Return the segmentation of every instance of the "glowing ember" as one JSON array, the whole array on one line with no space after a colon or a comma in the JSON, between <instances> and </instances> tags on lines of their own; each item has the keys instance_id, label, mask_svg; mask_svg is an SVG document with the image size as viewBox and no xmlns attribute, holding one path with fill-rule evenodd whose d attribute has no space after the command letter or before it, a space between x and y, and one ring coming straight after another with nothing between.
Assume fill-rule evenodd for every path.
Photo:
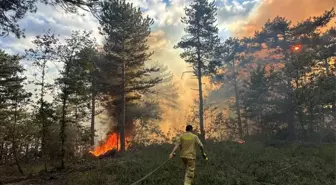
<instances>
[{"instance_id":1,"label":"glowing ember","mask_svg":"<svg viewBox=\"0 0 336 185\"><path fill-rule=\"evenodd\" d=\"M243 140L238 140L239 145L240 144L244 144L246 142Z\"/></svg>"},{"instance_id":2,"label":"glowing ember","mask_svg":"<svg viewBox=\"0 0 336 185\"><path fill-rule=\"evenodd\" d=\"M89 152L95 156L99 156L104 154L114 149L120 151L120 138L118 134L116 133L111 133L107 138L107 139L104 144L101 145L97 147L92 151ZM126 144L125 148L127 149L129 145L126 137Z\"/></svg>"},{"instance_id":3,"label":"glowing ember","mask_svg":"<svg viewBox=\"0 0 336 185\"><path fill-rule=\"evenodd\" d=\"M301 45L294 45L293 47L292 45L292 50L297 51L301 50Z\"/></svg>"}]
</instances>

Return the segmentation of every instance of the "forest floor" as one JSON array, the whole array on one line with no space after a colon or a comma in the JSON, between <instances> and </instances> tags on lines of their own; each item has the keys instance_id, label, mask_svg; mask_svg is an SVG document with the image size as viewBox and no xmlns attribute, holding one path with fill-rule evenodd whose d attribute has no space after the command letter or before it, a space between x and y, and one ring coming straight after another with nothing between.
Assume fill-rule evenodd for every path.
<instances>
[{"instance_id":1,"label":"forest floor","mask_svg":"<svg viewBox=\"0 0 336 185\"><path fill-rule=\"evenodd\" d=\"M205 161L199 155L196 166L195 185L334 185L336 181L335 160L336 146L332 144L317 146L292 145L268 146L258 143L250 143L240 144L225 142L207 142L206 149L209 160ZM15 183L7 183L14 185L36 185L40 184L51 185L129 185L141 178L167 160L172 147L171 145L153 145L145 148L126 152L123 156L118 156L111 158L84 160L72 164L68 164L68 168L61 172L56 172L29 177ZM177 157L165 165L155 173L139 185L176 185L183 184L184 170L181 160ZM11 171L13 171L15 166L5 169L3 165L0 169L0 177L3 182L8 181ZM30 165L24 168L25 171L32 169L34 165Z\"/></svg>"}]
</instances>

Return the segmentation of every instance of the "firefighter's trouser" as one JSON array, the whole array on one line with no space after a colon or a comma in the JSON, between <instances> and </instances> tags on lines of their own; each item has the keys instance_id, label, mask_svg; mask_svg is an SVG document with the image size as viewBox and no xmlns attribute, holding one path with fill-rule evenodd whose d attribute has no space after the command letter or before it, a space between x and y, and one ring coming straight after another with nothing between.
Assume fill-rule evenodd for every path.
<instances>
[{"instance_id":1,"label":"firefighter's trouser","mask_svg":"<svg viewBox=\"0 0 336 185\"><path fill-rule=\"evenodd\" d=\"M181 158L185 166L186 172L185 171L185 176L184 185L191 185L192 182L194 178L195 166L195 159Z\"/></svg>"}]
</instances>

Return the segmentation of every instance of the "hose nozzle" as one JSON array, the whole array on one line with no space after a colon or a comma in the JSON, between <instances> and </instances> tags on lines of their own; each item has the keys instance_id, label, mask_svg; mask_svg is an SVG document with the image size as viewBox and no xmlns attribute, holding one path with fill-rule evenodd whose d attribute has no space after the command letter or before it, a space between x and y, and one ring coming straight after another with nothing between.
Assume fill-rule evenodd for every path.
<instances>
[{"instance_id":1,"label":"hose nozzle","mask_svg":"<svg viewBox=\"0 0 336 185\"><path fill-rule=\"evenodd\" d=\"M208 160L208 158L206 154L204 152L202 155L205 160Z\"/></svg>"}]
</instances>

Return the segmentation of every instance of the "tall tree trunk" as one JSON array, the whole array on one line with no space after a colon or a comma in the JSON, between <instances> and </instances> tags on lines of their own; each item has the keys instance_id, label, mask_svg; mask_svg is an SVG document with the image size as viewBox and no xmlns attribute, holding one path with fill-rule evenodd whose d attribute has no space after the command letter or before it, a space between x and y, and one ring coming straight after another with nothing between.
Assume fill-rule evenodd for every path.
<instances>
[{"instance_id":1,"label":"tall tree trunk","mask_svg":"<svg viewBox=\"0 0 336 185\"><path fill-rule=\"evenodd\" d=\"M287 95L288 95L287 104L288 102L287 115L287 123L288 135L287 139L290 141L296 140L295 139L295 127L294 125L295 117L294 113L295 109L293 103L293 96L294 96L290 81L287 81L289 91Z\"/></svg>"},{"instance_id":2,"label":"tall tree trunk","mask_svg":"<svg viewBox=\"0 0 336 185\"><path fill-rule=\"evenodd\" d=\"M28 157L29 153L29 143L27 143L25 147L25 156L27 163L29 160L29 155Z\"/></svg>"},{"instance_id":3,"label":"tall tree trunk","mask_svg":"<svg viewBox=\"0 0 336 185\"><path fill-rule=\"evenodd\" d=\"M286 93L288 97L287 102L287 112L286 110L287 121L286 119L288 132L287 140L291 141L295 140L295 127L294 125L295 117L294 99L294 93L291 82L291 77L287 77L287 93ZM289 51L284 53L285 57L284 60L289 62L287 63L291 63L292 58L290 56L293 54L291 50L288 50L290 44L291 43L287 42L287 36L286 32L283 32L284 37L283 42L285 43L282 48L285 51Z\"/></svg>"},{"instance_id":4,"label":"tall tree trunk","mask_svg":"<svg viewBox=\"0 0 336 185\"><path fill-rule=\"evenodd\" d=\"M4 147L5 145L4 158L4 163L7 163L10 156L10 152L11 153L8 146L10 144L6 143L5 143Z\"/></svg>"},{"instance_id":5,"label":"tall tree trunk","mask_svg":"<svg viewBox=\"0 0 336 185\"><path fill-rule=\"evenodd\" d=\"M236 81L234 85L235 93L236 103L236 107L237 119L238 123L239 137L242 138L243 136L243 131L241 118L240 107L240 103L238 88L236 83Z\"/></svg>"},{"instance_id":6,"label":"tall tree trunk","mask_svg":"<svg viewBox=\"0 0 336 185\"><path fill-rule=\"evenodd\" d=\"M36 139L35 137L35 142L34 151L35 149L34 154L34 160L37 160L39 157L39 148L40 142L39 143L40 139L40 138L38 135Z\"/></svg>"},{"instance_id":7,"label":"tall tree trunk","mask_svg":"<svg viewBox=\"0 0 336 185\"><path fill-rule=\"evenodd\" d=\"M248 126L249 122L247 121L249 121L247 115L247 108L245 105L244 109L245 109L244 113L245 111L245 131L247 136L249 136L249 130Z\"/></svg>"},{"instance_id":8,"label":"tall tree trunk","mask_svg":"<svg viewBox=\"0 0 336 185\"><path fill-rule=\"evenodd\" d=\"M18 169L22 176L23 174L24 176L24 173L20 165L19 160L17 154L15 138L16 131L17 117L17 109L18 103L17 98L15 104L14 118L14 122L12 136L12 150L15 161L16 164ZM17 93L16 96L18 96Z\"/></svg>"},{"instance_id":9,"label":"tall tree trunk","mask_svg":"<svg viewBox=\"0 0 336 185\"><path fill-rule=\"evenodd\" d=\"M203 104L203 100L202 83L202 63L199 48L197 51L197 58L198 62L197 71L198 84L199 96L199 119L201 135L201 139L204 143L205 139L204 120L203 114L204 114Z\"/></svg>"},{"instance_id":10,"label":"tall tree trunk","mask_svg":"<svg viewBox=\"0 0 336 185\"><path fill-rule=\"evenodd\" d=\"M330 71L328 60L328 58L326 58L325 61L325 66L327 75L329 75Z\"/></svg>"},{"instance_id":11,"label":"tall tree trunk","mask_svg":"<svg viewBox=\"0 0 336 185\"><path fill-rule=\"evenodd\" d=\"M334 127L336 124L336 103L333 103L332 111L334 118Z\"/></svg>"},{"instance_id":12,"label":"tall tree trunk","mask_svg":"<svg viewBox=\"0 0 336 185\"><path fill-rule=\"evenodd\" d=\"M117 136L117 151L119 151L120 147L120 133L118 129L117 130L116 132Z\"/></svg>"},{"instance_id":13,"label":"tall tree trunk","mask_svg":"<svg viewBox=\"0 0 336 185\"><path fill-rule=\"evenodd\" d=\"M300 108L298 111L298 116L299 122L301 126L302 132L301 130L302 135L301 137L302 139L306 139L307 137L307 135L304 122L304 114Z\"/></svg>"},{"instance_id":14,"label":"tall tree trunk","mask_svg":"<svg viewBox=\"0 0 336 185\"><path fill-rule=\"evenodd\" d=\"M65 135L66 119L65 121L66 117L66 110L67 96L66 91L64 91L62 103L62 114L61 127L60 131L61 143L61 169L64 169L64 165L65 151L65 139L66 135Z\"/></svg>"},{"instance_id":15,"label":"tall tree trunk","mask_svg":"<svg viewBox=\"0 0 336 185\"><path fill-rule=\"evenodd\" d=\"M236 110L238 125L238 130L240 139L242 139L243 135L243 130L241 118L240 105L239 91L237 81L237 75L235 63L235 56L234 58L232 66L233 64L233 70L234 86L235 96L236 102L235 100L236 106Z\"/></svg>"},{"instance_id":16,"label":"tall tree trunk","mask_svg":"<svg viewBox=\"0 0 336 185\"><path fill-rule=\"evenodd\" d=\"M20 165L19 160L17 155L16 146L16 142L13 140L16 138L13 137L12 145L14 145L12 147L14 159L15 159L15 162L19 171L21 174L22 175L24 175L24 173Z\"/></svg>"},{"instance_id":17,"label":"tall tree trunk","mask_svg":"<svg viewBox=\"0 0 336 185\"><path fill-rule=\"evenodd\" d=\"M331 70L330 72L329 61L327 57L324 61L325 69L326 67L327 76L332 75L332 74ZM336 103L333 103L331 109L332 114L334 118L334 125L336 125Z\"/></svg>"},{"instance_id":18,"label":"tall tree trunk","mask_svg":"<svg viewBox=\"0 0 336 185\"><path fill-rule=\"evenodd\" d=\"M122 72L122 85L121 102L121 117L120 122L121 120L120 127L120 138L121 152L124 152L125 150L125 115L125 96L126 92L125 89L126 88L125 83L125 61L123 61Z\"/></svg>"},{"instance_id":19,"label":"tall tree trunk","mask_svg":"<svg viewBox=\"0 0 336 185\"><path fill-rule=\"evenodd\" d=\"M66 108L68 97L68 87L69 89L67 82L65 82L63 91L62 104L62 111L61 126L60 130L61 146L61 156L60 154L61 160L61 169L64 169L65 165L65 148L66 132L65 134L66 126ZM68 77L70 68L69 64L64 64L68 66L66 66L66 77Z\"/></svg>"},{"instance_id":20,"label":"tall tree trunk","mask_svg":"<svg viewBox=\"0 0 336 185\"><path fill-rule=\"evenodd\" d=\"M64 97L67 95L64 94L62 105L62 117L60 133L61 137L61 169L65 168L64 167L65 148L65 127L66 123L65 122L66 106L66 99L68 98Z\"/></svg>"},{"instance_id":21,"label":"tall tree trunk","mask_svg":"<svg viewBox=\"0 0 336 185\"><path fill-rule=\"evenodd\" d=\"M292 141L294 141L296 139L295 132L295 128L294 124L295 118L293 111L294 111L291 104L290 106L289 104L288 113L287 121L288 135L287 140Z\"/></svg>"},{"instance_id":22,"label":"tall tree trunk","mask_svg":"<svg viewBox=\"0 0 336 185\"><path fill-rule=\"evenodd\" d=\"M314 117L314 107L313 102L310 102L310 107L309 105L310 112L309 110L310 114L310 118L309 125L308 131L309 129L309 135L310 137L313 136L314 129L313 125Z\"/></svg>"},{"instance_id":23,"label":"tall tree trunk","mask_svg":"<svg viewBox=\"0 0 336 185\"><path fill-rule=\"evenodd\" d=\"M257 121L258 119L260 126L261 124L261 134L263 134L267 132L267 131L263 122L262 118L262 114L260 111L259 116L257 116Z\"/></svg>"},{"instance_id":24,"label":"tall tree trunk","mask_svg":"<svg viewBox=\"0 0 336 185\"><path fill-rule=\"evenodd\" d=\"M91 131L90 129L91 138L90 142L91 146L94 146L95 142L94 140L95 136L95 101L96 95L95 90L96 92L95 81L95 77L92 77L92 83L91 81L92 85L91 83L92 88L91 93L92 93L91 96Z\"/></svg>"},{"instance_id":25,"label":"tall tree trunk","mask_svg":"<svg viewBox=\"0 0 336 185\"><path fill-rule=\"evenodd\" d=\"M291 107L287 110L289 110L288 112L287 123L288 131L288 135L287 140L292 141L294 141L296 139L295 132L294 119L295 121L294 114L291 112L294 111Z\"/></svg>"},{"instance_id":26,"label":"tall tree trunk","mask_svg":"<svg viewBox=\"0 0 336 185\"><path fill-rule=\"evenodd\" d=\"M80 134L79 134L80 132L79 127L76 127L77 130L74 142L73 151L74 152L71 152L74 157L76 156L76 152L78 151L79 145L78 138ZM74 124L80 125L79 116L78 112L79 112L78 108L78 104L76 102L75 109L75 118L76 122L75 120L76 123ZM75 100L78 100L78 84L76 84Z\"/></svg>"},{"instance_id":27,"label":"tall tree trunk","mask_svg":"<svg viewBox=\"0 0 336 185\"><path fill-rule=\"evenodd\" d=\"M40 103L40 113L42 125L42 135L41 142L42 158L44 162L44 167L46 172L47 171L47 167L46 150L46 138L45 140L46 134L46 126L45 119L46 121L44 107L44 102L45 78L45 73L46 61L44 61L42 65L42 79L41 86Z\"/></svg>"},{"instance_id":28,"label":"tall tree trunk","mask_svg":"<svg viewBox=\"0 0 336 185\"><path fill-rule=\"evenodd\" d=\"M1 142L0 156L0 164L4 164L4 156L3 158L4 154L4 150L5 152L4 147L4 142Z\"/></svg>"}]
</instances>

